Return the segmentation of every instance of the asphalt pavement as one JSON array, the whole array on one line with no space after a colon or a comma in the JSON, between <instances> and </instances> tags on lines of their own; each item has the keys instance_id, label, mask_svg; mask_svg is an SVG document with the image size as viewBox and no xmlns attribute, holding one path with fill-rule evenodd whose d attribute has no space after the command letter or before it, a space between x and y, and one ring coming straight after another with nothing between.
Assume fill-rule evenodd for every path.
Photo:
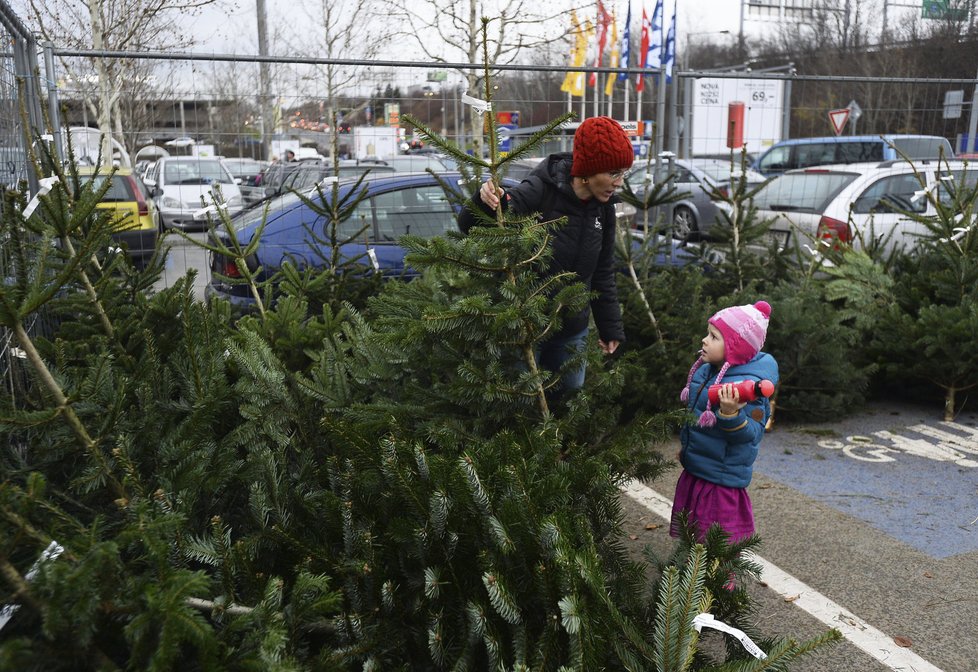
<instances>
[{"instance_id":1,"label":"asphalt pavement","mask_svg":"<svg viewBox=\"0 0 978 672\"><path fill-rule=\"evenodd\" d=\"M834 626L843 631L847 641L824 648L790 668L798 672L868 672L898 670L921 672L978 672L978 638L974 629L978 612L978 411L965 411L951 423L942 422L939 407L879 403L849 418L818 424L778 422L763 440L750 491L762 544L757 554L772 566L759 582L747 586L758 607L759 630L803 640ZM640 487L625 493L626 531L636 549L647 544L664 554L674 545L664 521L679 472L678 466L649 486L657 495L644 497ZM667 456L674 455L679 444L672 442L661 448Z\"/></svg>"},{"instance_id":2,"label":"asphalt pavement","mask_svg":"<svg viewBox=\"0 0 978 672\"><path fill-rule=\"evenodd\" d=\"M157 290L169 287L191 269L196 269L196 275L194 281L194 296L200 300L204 300L204 290L210 279L210 267L208 261L208 252L204 249L180 238L176 233L169 233L166 237L166 242L170 247L163 276L156 285ZM205 232L192 232L187 235L196 240L204 241L206 237Z\"/></svg>"}]
</instances>

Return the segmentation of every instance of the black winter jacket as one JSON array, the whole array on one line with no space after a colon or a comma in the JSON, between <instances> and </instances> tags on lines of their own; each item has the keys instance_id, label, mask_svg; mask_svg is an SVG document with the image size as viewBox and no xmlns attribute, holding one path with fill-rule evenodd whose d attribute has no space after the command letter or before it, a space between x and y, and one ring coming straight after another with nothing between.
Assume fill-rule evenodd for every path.
<instances>
[{"instance_id":1,"label":"black winter jacket","mask_svg":"<svg viewBox=\"0 0 978 672\"><path fill-rule=\"evenodd\" d=\"M503 201L504 209L511 209L518 214L540 212L545 222L566 216L568 223L555 231L551 240L552 254L549 274L572 271L596 295L590 303L590 307L573 316L565 316L560 336L578 333L588 326L589 315L592 311L601 340L625 342L625 337L617 293L614 262L616 196L606 203L591 199L583 201L576 196L571 185L571 153L556 153L546 158L518 186L507 188ZM468 208L477 206L487 213L491 213L477 192L470 203L462 211L459 218L460 229L465 233L480 221Z\"/></svg>"}]
</instances>

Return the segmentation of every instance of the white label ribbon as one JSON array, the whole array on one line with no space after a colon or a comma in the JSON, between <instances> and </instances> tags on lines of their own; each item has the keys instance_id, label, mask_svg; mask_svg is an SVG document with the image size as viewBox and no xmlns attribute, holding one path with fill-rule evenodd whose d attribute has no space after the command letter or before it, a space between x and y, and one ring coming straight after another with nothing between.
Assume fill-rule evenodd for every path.
<instances>
[{"instance_id":1,"label":"white label ribbon","mask_svg":"<svg viewBox=\"0 0 978 672\"><path fill-rule=\"evenodd\" d=\"M705 627L717 630L728 634L734 637L740 641L744 649L756 658L760 660L766 659L767 655L742 631L715 619L713 615L709 613L701 613L694 618L692 625L699 632Z\"/></svg>"},{"instance_id":2,"label":"white label ribbon","mask_svg":"<svg viewBox=\"0 0 978 672\"><path fill-rule=\"evenodd\" d=\"M23 216L25 220L29 218L34 211L38 207L40 197L49 193L55 184L60 181L58 176L50 176L39 180L39 190L33 197L23 212Z\"/></svg>"},{"instance_id":3,"label":"white label ribbon","mask_svg":"<svg viewBox=\"0 0 978 672\"><path fill-rule=\"evenodd\" d=\"M467 94L461 94L461 102L470 106L478 112L483 113L491 111L491 102L484 101L480 99L472 97Z\"/></svg>"},{"instance_id":4,"label":"white label ribbon","mask_svg":"<svg viewBox=\"0 0 978 672\"><path fill-rule=\"evenodd\" d=\"M53 540L35 562L30 570L25 577L28 582L32 581L37 574L41 565L46 561L55 559L65 550L62 546ZM4 627L21 605L5 605L0 611L0 630Z\"/></svg>"}]
</instances>

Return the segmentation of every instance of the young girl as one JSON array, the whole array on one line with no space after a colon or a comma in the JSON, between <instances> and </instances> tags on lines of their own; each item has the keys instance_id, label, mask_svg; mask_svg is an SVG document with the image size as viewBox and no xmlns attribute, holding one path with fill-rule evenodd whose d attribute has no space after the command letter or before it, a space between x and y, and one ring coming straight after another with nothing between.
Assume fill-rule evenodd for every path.
<instances>
[{"instance_id":1,"label":"young girl","mask_svg":"<svg viewBox=\"0 0 978 672\"><path fill-rule=\"evenodd\" d=\"M721 310L711 317L699 357L690 370L686 385L680 396L698 420L682 428L679 458L683 468L676 487L670 532L673 537L679 536L678 513L687 510L690 523L695 524L697 540L703 542L711 525L717 523L735 542L754 533L752 505L746 489L751 480L753 466L770 412L769 400L763 396L746 403L741 401L739 392L731 383L745 380L778 382L778 366L773 356L760 351L765 339L771 308L767 302L759 301L753 305L735 306ZM719 394L719 408L715 410L708 397L708 388L715 384L722 384Z\"/></svg>"}]
</instances>

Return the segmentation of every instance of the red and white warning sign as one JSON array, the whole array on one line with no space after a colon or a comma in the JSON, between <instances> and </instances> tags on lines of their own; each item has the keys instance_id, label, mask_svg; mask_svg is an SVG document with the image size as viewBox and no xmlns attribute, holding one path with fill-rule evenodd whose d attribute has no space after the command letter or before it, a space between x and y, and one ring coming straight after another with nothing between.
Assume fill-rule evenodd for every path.
<instances>
[{"instance_id":1,"label":"red and white warning sign","mask_svg":"<svg viewBox=\"0 0 978 672\"><path fill-rule=\"evenodd\" d=\"M836 136L840 135L849 118L851 110L848 108L842 108L829 111L828 115Z\"/></svg>"}]
</instances>

